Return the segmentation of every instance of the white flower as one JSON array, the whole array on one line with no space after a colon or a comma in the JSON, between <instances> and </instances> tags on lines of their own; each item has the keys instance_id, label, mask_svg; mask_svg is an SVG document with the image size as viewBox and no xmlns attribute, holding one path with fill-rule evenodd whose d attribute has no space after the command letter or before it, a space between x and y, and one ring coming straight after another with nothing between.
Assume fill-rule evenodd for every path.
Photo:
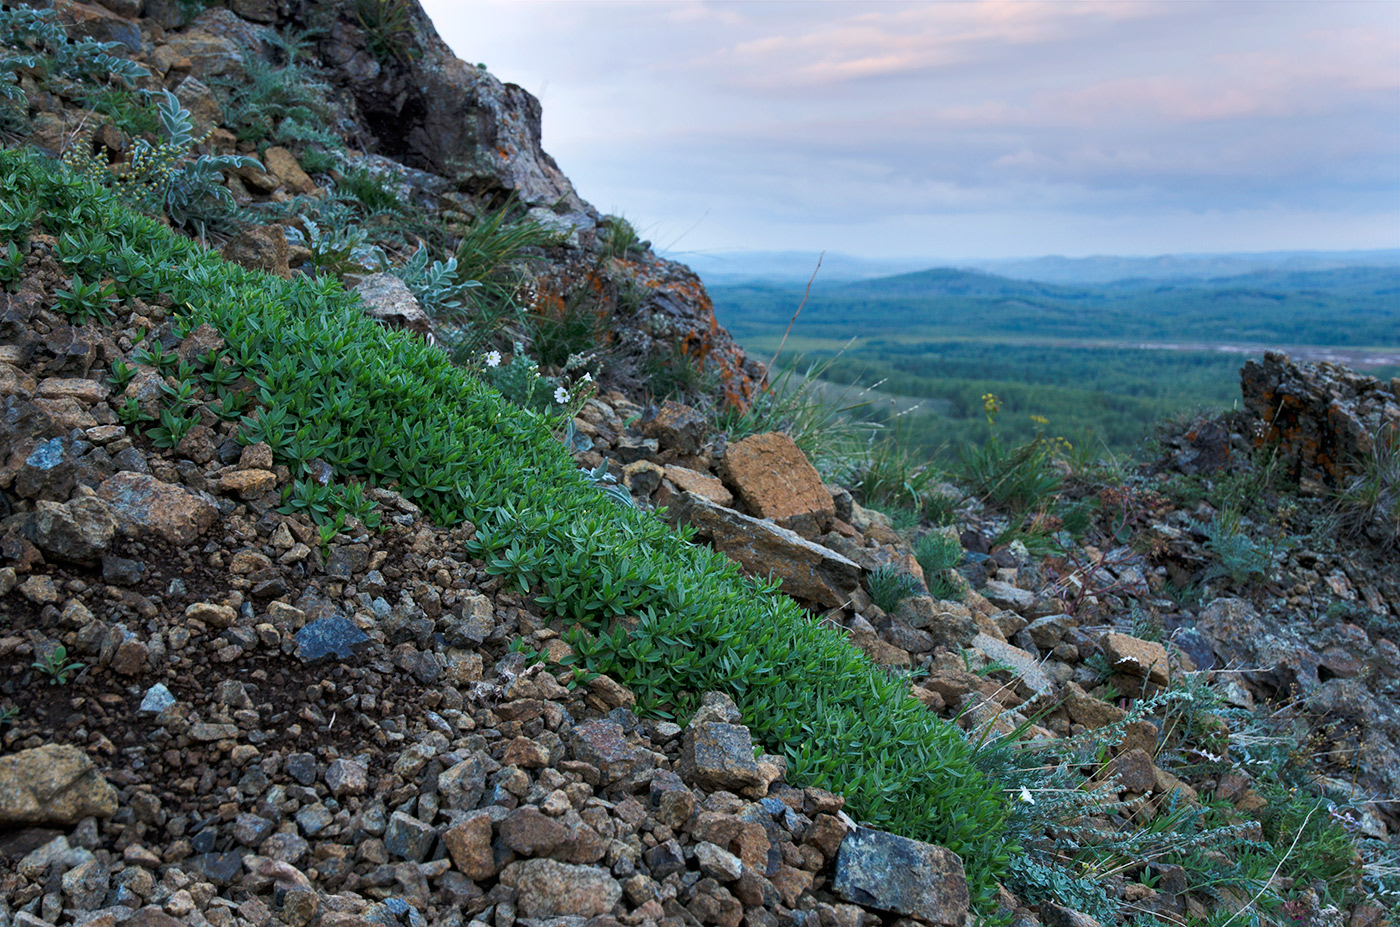
<instances>
[{"instance_id":1,"label":"white flower","mask_svg":"<svg viewBox=\"0 0 1400 927\"><path fill-rule=\"evenodd\" d=\"M1028 789L1024 787L1021 790L1019 797L1021 801L1030 804L1035 804L1035 800Z\"/></svg>"},{"instance_id":2,"label":"white flower","mask_svg":"<svg viewBox=\"0 0 1400 927\"><path fill-rule=\"evenodd\" d=\"M554 395L555 402L559 404L564 404L568 403L570 398L567 390L562 386L556 388Z\"/></svg>"},{"instance_id":3,"label":"white flower","mask_svg":"<svg viewBox=\"0 0 1400 927\"><path fill-rule=\"evenodd\" d=\"M502 357L499 351L493 350L486 354L484 359L487 367L494 368L500 365Z\"/></svg>"},{"instance_id":4,"label":"white flower","mask_svg":"<svg viewBox=\"0 0 1400 927\"><path fill-rule=\"evenodd\" d=\"M587 383L592 381L591 373L585 372L581 378L581 382Z\"/></svg>"}]
</instances>

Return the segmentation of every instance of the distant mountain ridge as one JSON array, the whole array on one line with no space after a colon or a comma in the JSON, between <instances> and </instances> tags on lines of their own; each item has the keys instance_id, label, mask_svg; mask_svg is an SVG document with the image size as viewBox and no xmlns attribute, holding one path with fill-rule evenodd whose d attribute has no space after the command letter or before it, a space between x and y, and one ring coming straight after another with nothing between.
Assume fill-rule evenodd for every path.
<instances>
[{"instance_id":1,"label":"distant mountain ridge","mask_svg":"<svg viewBox=\"0 0 1400 927\"><path fill-rule=\"evenodd\" d=\"M1065 284L1105 284L1128 280L1204 280L1270 271L1285 272L1308 272L1366 266L1400 268L1400 249L1377 250L1317 251L1164 255L1149 257L1123 256L1097 256L1078 258L1055 256L1021 259L973 259L901 258L871 259L836 253L826 253L816 279L828 282L872 279L938 268L974 270L1012 279ZM666 255L689 265L710 285L764 282L775 283L806 283L817 265L818 253L798 251L679 253Z\"/></svg>"}]
</instances>

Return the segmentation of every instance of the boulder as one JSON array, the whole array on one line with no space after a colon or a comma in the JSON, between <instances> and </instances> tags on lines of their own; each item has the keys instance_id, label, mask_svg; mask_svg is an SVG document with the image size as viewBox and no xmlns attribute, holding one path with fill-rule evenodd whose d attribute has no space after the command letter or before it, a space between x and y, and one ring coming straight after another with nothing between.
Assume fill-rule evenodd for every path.
<instances>
[{"instance_id":1,"label":"boulder","mask_svg":"<svg viewBox=\"0 0 1400 927\"><path fill-rule=\"evenodd\" d=\"M781 580L783 590L791 596L826 607L840 606L849 600L859 585L860 568L851 560L775 524L732 511L695 494L682 492L674 498L669 514L673 521L688 523L696 529L698 536L710 542L716 549L737 561L750 573L761 576L773 575Z\"/></svg>"},{"instance_id":2,"label":"boulder","mask_svg":"<svg viewBox=\"0 0 1400 927\"><path fill-rule=\"evenodd\" d=\"M96 496L78 496L65 504L41 500L37 502L25 525L25 537L47 555L72 562L88 564L96 562L111 543L116 534L117 523L108 504Z\"/></svg>"},{"instance_id":3,"label":"boulder","mask_svg":"<svg viewBox=\"0 0 1400 927\"><path fill-rule=\"evenodd\" d=\"M766 791L767 783L755 759L750 731L741 725L726 723L692 723L686 729L677 771L686 783L710 791L723 790L758 798Z\"/></svg>"},{"instance_id":4,"label":"boulder","mask_svg":"<svg viewBox=\"0 0 1400 927\"><path fill-rule=\"evenodd\" d=\"M1127 675L1144 678L1157 685L1165 686L1169 681L1168 653L1160 643L1144 640L1116 632L1107 632L1101 642L1106 655L1116 670Z\"/></svg>"},{"instance_id":5,"label":"boulder","mask_svg":"<svg viewBox=\"0 0 1400 927\"><path fill-rule=\"evenodd\" d=\"M431 338L432 321L420 305L414 294L399 277L385 273L376 273L366 277L355 289L365 307L366 314L386 327L407 330Z\"/></svg>"},{"instance_id":6,"label":"boulder","mask_svg":"<svg viewBox=\"0 0 1400 927\"><path fill-rule=\"evenodd\" d=\"M845 836L838 851L832 888L837 895L853 903L901 915L917 917L934 924L961 927L969 910L970 896L961 859L948 849L859 826Z\"/></svg>"},{"instance_id":7,"label":"boulder","mask_svg":"<svg viewBox=\"0 0 1400 927\"><path fill-rule=\"evenodd\" d=\"M835 514L834 503L819 474L789 436L780 432L771 432L749 437L727 447L722 466L722 477L752 514L812 539L823 532Z\"/></svg>"},{"instance_id":8,"label":"boulder","mask_svg":"<svg viewBox=\"0 0 1400 927\"><path fill-rule=\"evenodd\" d=\"M121 471L103 482L98 490L98 495L110 503L120 530L133 535L154 535L177 546L188 545L207 531L218 517L218 509L204 494L195 494L176 484L166 483L151 476L130 471Z\"/></svg>"},{"instance_id":9,"label":"boulder","mask_svg":"<svg viewBox=\"0 0 1400 927\"><path fill-rule=\"evenodd\" d=\"M1357 460L1373 453L1375 436L1383 425L1400 429L1400 400L1391 384L1332 363L1295 363L1284 353L1266 352L1263 361L1247 361L1240 374L1243 404L1256 420L1255 441L1262 445L1276 443L1293 476L1333 486L1343 484L1356 470Z\"/></svg>"},{"instance_id":10,"label":"boulder","mask_svg":"<svg viewBox=\"0 0 1400 927\"><path fill-rule=\"evenodd\" d=\"M263 153L263 162L268 172L278 179L288 192L295 194L310 194L316 192L318 188L310 177L302 168L294 155L283 146L272 146Z\"/></svg>"},{"instance_id":11,"label":"boulder","mask_svg":"<svg viewBox=\"0 0 1400 927\"><path fill-rule=\"evenodd\" d=\"M49 744L0 758L0 826L18 827L48 825L71 827L87 817L109 817L117 811L117 792L97 770L85 752L70 745Z\"/></svg>"}]
</instances>

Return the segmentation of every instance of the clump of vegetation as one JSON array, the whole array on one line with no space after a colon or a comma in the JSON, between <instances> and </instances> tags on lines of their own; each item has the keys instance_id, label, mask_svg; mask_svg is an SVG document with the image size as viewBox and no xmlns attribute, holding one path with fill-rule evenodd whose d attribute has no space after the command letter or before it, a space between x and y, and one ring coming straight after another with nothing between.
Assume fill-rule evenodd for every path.
<instances>
[{"instance_id":1,"label":"clump of vegetation","mask_svg":"<svg viewBox=\"0 0 1400 927\"><path fill-rule=\"evenodd\" d=\"M947 577L947 572L961 564L964 553L958 540L934 529L920 536L914 545L914 555L924 572L930 595L938 599L957 600L962 598L961 589Z\"/></svg>"},{"instance_id":2,"label":"clump of vegetation","mask_svg":"<svg viewBox=\"0 0 1400 927\"><path fill-rule=\"evenodd\" d=\"M115 82L128 83L148 74L146 70L128 58L113 54L121 47L119 43L106 43L84 38L71 39L52 9L39 10L23 6L8 6L0 10L0 99L23 108L26 99L24 91L17 85L21 68L33 71L41 81L73 81L111 84ZM28 113L6 105L0 112L4 119L12 125L24 122Z\"/></svg>"},{"instance_id":3,"label":"clump of vegetation","mask_svg":"<svg viewBox=\"0 0 1400 927\"><path fill-rule=\"evenodd\" d=\"M872 602L884 612L892 612L906 599L922 592L919 582L912 574L902 571L891 565L885 564L868 573L865 578Z\"/></svg>"},{"instance_id":4,"label":"clump of vegetation","mask_svg":"<svg viewBox=\"0 0 1400 927\"><path fill-rule=\"evenodd\" d=\"M47 653L31 665L49 677L50 685L66 686L70 675L83 669L87 665L81 662L68 660L68 652L64 645L59 644L50 649Z\"/></svg>"},{"instance_id":5,"label":"clump of vegetation","mask_svg":"<svg viewBox=\"0 0 1400 927\"><path fill-rule=\"evenodd\" d=\"M157 216L165 216L180 227L198 230L202 236L208 224L229 221L235 207L231 192L223 185L223 171L247 167L262 167L256 159L239 155L194 154L194 150L208 139L210 132L196 137L189 112L168 89L157 98L157 110L165 136L158 145L139 137L133 140L122 162L113 166L92 154L90 136L65 151L64 164L85 179L108 186L133 207Z\"/></svg>"},{"instance_id":6,"label":"clump of vegetation","mask_svg":"<svg viewBox=\"0 0 1400 927\"><path fill-rule=\"evenodd\" d=\"M413 44L412 8L407 0L355 0L354 9L357 19L365 34L368 47L381 64L400 63L405 64L422 54Z\"/></svg>"},{"instance_id":7,"label":"clump of vegetation","mask_svg":"<svg viewBox=\"0 0 1400 927\"><path fill-rule=\"evenodd\" d=\"M1355 462L1356 473L1335 493L1335 508L1340 529L1352 537L1371 531L1388 549L1400 546L1400 427L1392 423L1380 427L1373 436L1371 452Z\"/></svg>"},{"instance_id":8,"label":"clump of vegetation","mask_svg":"<svg viewBox=\"0 0 1400 927\"><path fill-rule=\"evenodd\" d=\"M1206 578L1227 577L1235 584L1243 586L1255 577L1267 579L1272 572L1276 555L1290 545L1286 539L1250 536L1259 532L1246 532L1243 518L1237 509L1226 508L1217 512L1209 523L1192 522L1193 529L1206 537L1205 548L1214 555L1215 561L1207 571Z\"/></svg>"},{"instance_id":9,"label":"clump of vegetation","mask_svg":"<svg viewBox=\"0 0 1400 927\"><path fill-rule=\"evenodd\" d=\"M1001 402L993 393L983 395L983 407L988 429L987 439L979 446L971 445L961 450L961 479L989 504L1018 511L1040 509L1057 493L1063 482L1062 474L1054 467L1055 454L1063 439L1050 439L1040 431L1031 439L1011 447L1005 447L995 429Z\"/></svg>"},{"instance_id":10,"label":"clump of vegetation","mask_svg":"<svg viewBox=\"0 0 1400 927\"><path fill-rule=\"evenodd\" d=\"M642 242L639 234L630 221L620 216L607 216L600 223L599 236L603 249L604 258L623 259L642 250Z\"/></svg>"},{"instance_id":11,"label":"clump of vegetation","mask_svg":"<svg viewBox=\"0 0 1400 927\"><path fill-rule=\"evenodd\" d=\"M328 101L329 88L313 71L302 63L306 42L304 33L279 32L275 48L282 62L275 64L256 54L244 55L244 77L236 81L225 78L215 78L212 83L222 98L225 123L240 141L256 143L261 150L268 145L287 145L296 150L306 170L325 169L337 161L343 146L340 136L325 126L334 113Z\"/></svg>"},{"instance_id":12,"label":"clump of vegetation","mask_svg":"<svg viewBox=\"0 0 1400 927\"><path fill-rule=\"evenodd\" d=\"M709 396L718 389L719 380L715 370L706 367L704 360L687 349L684 340L673 339L666 350L649 354L642 362L641 371L649 391L656 399L675 399L693 404L705 404L711 401Z\"/></svg>"}]
</instances>

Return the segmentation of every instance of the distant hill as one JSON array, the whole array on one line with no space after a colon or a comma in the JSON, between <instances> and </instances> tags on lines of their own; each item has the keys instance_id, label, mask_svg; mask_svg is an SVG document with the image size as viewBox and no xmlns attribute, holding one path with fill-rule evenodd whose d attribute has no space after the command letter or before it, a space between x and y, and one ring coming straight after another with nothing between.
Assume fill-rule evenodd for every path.
<instances>
[{"instance_id":1,"label":"distant hill","mask_svg":"<svg viewBox=\"0 0 1400 927\"><path fill-rule=\"evenodd\" d=\"M1326 252L1318 251L1164 255L1151 257L1103 256L1072 258L1058 256L1018 259L863 258L837 253L826 253L817 279L826 282L862 280L907 273L939 266L971 270L1013 279L1066 284L1103 284L1126 280L1202 280L1245 275L1266 271L1301 272L1360 267L1400 267L1400 249ZM742 283L807 283L819 257L816 251L735 251L731 252L675 252L662 255L690 265L709 286Z\"/></svg>"},{"instance_id":2,"label":"distant hill","mask_svg":"<svg viewBox=\"0 0 1400 927\"><path fill-rule=\"evenodd\" d=\"M1020 280L975 271L944 268L859 281L817 281L802 313L799 332L813 338L883 337L1004 339L1052 341L1249 343L1288 345L1400 346L1400 265L1319 269L1264 269L1241 275L1202 279L1133 279L1104 284L1062 284ZM786 323L801 300L803 284L751 283L710 286L717 318L740 338L763 334Z\"/></svg>"}]
</instances>

